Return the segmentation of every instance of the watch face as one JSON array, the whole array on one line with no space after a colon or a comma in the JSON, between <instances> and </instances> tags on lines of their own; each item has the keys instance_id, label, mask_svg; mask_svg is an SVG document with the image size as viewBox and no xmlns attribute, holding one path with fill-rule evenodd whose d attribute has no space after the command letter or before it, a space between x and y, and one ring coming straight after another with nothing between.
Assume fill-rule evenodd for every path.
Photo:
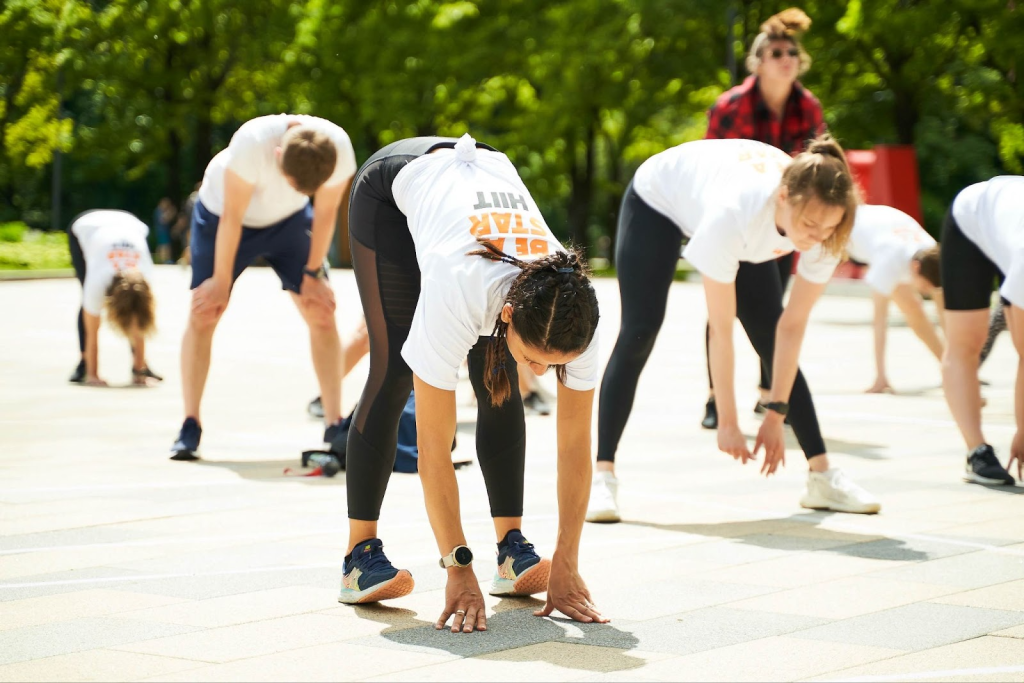
<instances>
[{"instance_id":1,"label":"watch face","mask_svg":"<svg viewBox=\"0 0 1024 683\"><path fill-rule=\"evenodd\" d=\"M471 563L473 559L473 555L471 551L468 547L462 546L454 550L454 561L460 566L465 566Z\"/></svg>"}]
</instances>

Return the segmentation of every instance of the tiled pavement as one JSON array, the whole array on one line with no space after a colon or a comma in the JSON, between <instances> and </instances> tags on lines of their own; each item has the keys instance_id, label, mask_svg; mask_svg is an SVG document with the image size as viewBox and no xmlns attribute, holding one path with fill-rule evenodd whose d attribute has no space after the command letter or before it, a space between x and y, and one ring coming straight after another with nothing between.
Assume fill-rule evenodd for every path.
<instances>
[{"instance_id":1,"label":"tiled pavement","mask_svg":"<svg viewBox=\"0 0 1024 683\"><path fill-rule=\"evenodd\" d=\"M531 616L539 600L489 599L489 632L469 635L433 631L445 589L416 476L393 476L380 527L391 559L415 573L417 592L385 606L349 607L335 603L345 539L345 481L282 477L320 433L303 409L316 390L301 320L267 269L244 274L217 338L204 415L203 462L188 465L165 459L181 417L176 355L188 306L186 271L162 266L156 274L160 331L149 347L152 366L169 377L163 386L150 390L73 388L63 381L74 365L78 286L74 279L0 284L0 680L867 680L1024 680L1024 507L1023 488L997 490L960 483L961 445L938 388L939 368L905 326L895 326L890 335L890 378L901 395L869 396L860 392L872 381L870 299L832 294L819 303L807 336L803 360L834 460L884 500L883 514L871 517L806 512L796 505L806 473L798 450L790 451L786 470L767 481L715 451L713 434L698 428L704 397L702 293L698 284L674 284L666 323L641 384L619 460L624 524L586 527L580 569L611 625L593 626ZM556 528L554 418L530 417L525 531L541 550L552 550ZM984 368L988 436L1005 455L1014 432L1012 397L1015 357L1007 336ZM481 558L493 542L480 470L471 466L458 472L467 535ZM738 344L737 384L744 430L753 436L756 365L748 344ZM129 381L126 344L104 332L100 365L112 384ZM615 281L601 281L603 353L610 353L619 320ZM343 330L355 323L354 284L349 271L334 274ZM460 388L460 452L471 449L474 412ZM367 368L364 362L346 383L345 404L354 403ZM490 563L479 561L480 579L490 580Z\"/></svg>"}]
</instances>

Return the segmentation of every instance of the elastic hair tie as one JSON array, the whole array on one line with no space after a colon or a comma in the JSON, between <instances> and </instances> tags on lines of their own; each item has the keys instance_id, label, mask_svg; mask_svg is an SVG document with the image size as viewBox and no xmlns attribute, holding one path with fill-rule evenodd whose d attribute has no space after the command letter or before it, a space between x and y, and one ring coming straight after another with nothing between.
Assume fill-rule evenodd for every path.
<instances>
[{"instance_id":1,"label":"elastic hair tie","mask_svg":"<svg viewBox=\"0 0 1024 683\"><path fill-rule=\"evenodd\" d=\"M575 272L575 269L571 267L562 267L557 269L557 273L562 274L569 274Z\"/></svg>"}]
</instances>

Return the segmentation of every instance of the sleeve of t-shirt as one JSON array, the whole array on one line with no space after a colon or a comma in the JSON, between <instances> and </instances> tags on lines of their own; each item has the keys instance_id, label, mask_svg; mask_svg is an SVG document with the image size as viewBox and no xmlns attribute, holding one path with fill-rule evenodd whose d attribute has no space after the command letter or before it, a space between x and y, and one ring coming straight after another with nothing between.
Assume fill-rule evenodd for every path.
<instances>
[{"instance_id":1,"label":"sleeve of t-shirt","mask_svg":"<svg viewBox=\"0 0 1024 683\"><path fill-rule=\"evenodd\" d=\"M566 379L565 386L570 389L578 391L588 391L596 387L598 379L598 368L599 334L595 332L594 338L583 354L566 365Z\"/></svg>"},{"instance_id":2,"label":"sleeve of t-shirt","mask_svg":"<svg viewBox=\"0 0 1024 683\"><path fill-rule=\"evenodd\" d=\"M683 257L704 276L718 282L729 283L735 280L744 246L743 235L733 218L727 214L717 212L712 215L706 215L683 251Z\"/></svg>"},{"instance_id":3,"label":"sleeve of t-shirt","mask_svg":"<svg viewBox=\"0 0 1024 683\"><path fill-rule=\"evenodd\" d=\"M329 134L336 147L336 169L324 185L330 187L340 185L346 182L355 174L357 167L354 150L348 134L341 128L335 125L330 130Z\"/></svg>"},{"instance_id":4,"label":"sleeve of t-shirt","mask_svg":"<svg viewBox=\"0 0 1024 683\"><path fill-rule=\"evenodd\" d=\"M871 288L885 296L890 296L895 288L908 272L908 265L895 249L873 260L864 279Z\"/></svg>"},{"instance_id":5,"label":"sleeve of t-shirt","mask_svg":"<svg viewBox=\"0 0 1024 683\"><path fill-rule=\"evenodd\" d=\"M254 184L258 181L261 167L265 162L264 157L265 151L263 142L257 134L256 124L261 122L257 119L249 122L240 127L233 136L229 144L228 150L230 155L227 168L236 174L248 183Z\"/></svg>"},{"instance_id":6,"label":"sleeve of t-shirt","mask_svg":"<svg viewBox=\"0 0 1024 683\"><path fill-rule=\"evenodd\" d=\"M83 252L87 251L93 235L100 226L96 222L89 219L89 215L87 214L74 222L71 227L72 232L78 240Z\"/></svg>"},{"instance_id":7,"label":"sleeve of t-shirt","mask_svg":"<svg viewBox=\"0 0 1024 683\"><path fill-rule=\"evenodd\" d=\"M1011 262L1011 266L1000 289L1000 295L1013 305L1020 308L1024 308L1024 251L1016 251Z\"/></svg>"},{"instance_id":8,"label":"sleeve of t-shirt","mask_svg":"<svg viewBox=\"0 0 1024 683\"><path fill-rule=\"evenodd\" d=\"M458 383L458 372L462 362L478 339L478 327L473 325L461 292L451 286L424 279L407 340L402 349L402 357L417 376L428 384L442 390L454 391Z\"/></svg>"}]
</instances>

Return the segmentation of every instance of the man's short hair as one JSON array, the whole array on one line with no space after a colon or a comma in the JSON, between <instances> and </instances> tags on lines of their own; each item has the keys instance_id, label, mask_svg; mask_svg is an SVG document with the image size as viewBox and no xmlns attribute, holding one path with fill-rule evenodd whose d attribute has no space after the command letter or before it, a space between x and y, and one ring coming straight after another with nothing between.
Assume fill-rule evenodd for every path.
<instances>
[{"instance_id":1,"label":"man's short hair","mask_svg":"<svg viewBox=\"0 0 1024 683\"><path fill-rule=\"evenodd\" d=\"M328 180L335 171L337 159L337 150L331 138L323 133L305 126L299 125L288 129L282 139L281 167L284 174L293 180L298 190L307 195L312 195Z\"/></svg>"},{"instance_id":2,"label":"man's short hair","mask_svg":"<svg viewBox=\"0 0 1024 683\"><path fill-rule=\"evenodd\" d=\"M914 259L919 265L919 274L935 287L942 287L941 279L940 246L937 244L933 246L919 251L914 255Z\"/></svg>"}]
</instances>

